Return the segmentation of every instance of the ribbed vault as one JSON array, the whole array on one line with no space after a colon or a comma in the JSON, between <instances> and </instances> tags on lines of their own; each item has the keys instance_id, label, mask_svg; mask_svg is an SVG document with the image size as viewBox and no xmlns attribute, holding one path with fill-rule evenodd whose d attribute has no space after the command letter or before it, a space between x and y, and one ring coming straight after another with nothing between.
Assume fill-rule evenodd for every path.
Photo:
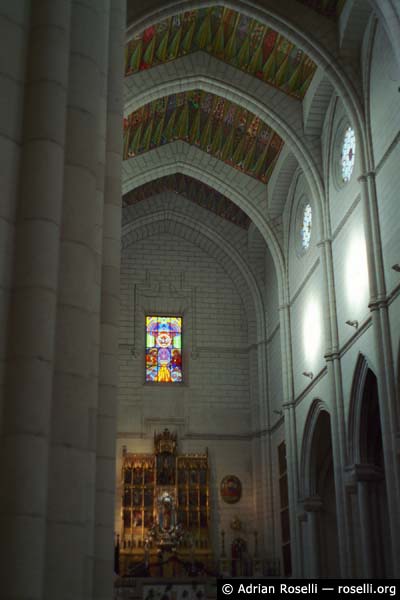
<instances>
[{"instance_id":1,"label":"ribbed vault","mask_svg":"<svg viewBox=\"0 0 400 600\"><path fill-rule=\"evenodd\" d=\"M196 89L159 97L130 114L124 122L124 159L130 158L176 140L181 140L198 147L237 169L266 183L270 176L283 144L282 139L259 117L250 111L222 97L209 92Z\"/></svg>"},{"instance_id":2,"label":"ribbed vault","mask_svg":"<svg viewBox=\"0 0 400 600\"><path fill-rule=\"evenodd\" d=\"M304 97L316 69L316 65L301 49L274 30L257 20L228 7L216 5L193 9L170 16L148 27L136 35L127 45L125 73L130 75L176 59L187 54L202 50L231 65L299 99Z\"/></svg>"},{"instance_id":3,"label":"ribbed vault","mask_svg":"<svg viewBox=\"0 0 400 600\"><path fill-rule=\"evenodd\" d=\"M170 233L197 245L215 258L229 276L234 283L242 300L248 316L249 333L262 339L266 332L265 317L262 296L255 277L249 265L238 250L226 238L223 233L215 227L210 226L209 221L205 222L201 215L202 209L198 207L192 207L196 210L191 214L180 211L179 197L170 199L169 208L163 209L158 208L140 216L134 214L134 207L130 207L130 218L123 226L122 233L122 245L123 249L145 238L166 233ZM159 207L156 196L150 201ZM188 202L181 198L184 202Z\"/></svg>"},{"instance_id":4,"label":"ribbed vault","mask_svg":"<svg viewBox=\"0 0 400 600\"><path fill-rule=\"evenodd\" d=\"M179 173L174 173L144 184L128 193L123 198L123 206L132 206L155 195L165 191L171 191L210 211L240 227L247 230L250 224L250 219L239 207L218 191L190 176Z\"/></svg>"},{"instance_id":5,"label":"ribbed vault","mask_svg":"<svg viewBox=\"0 0 400 600\"><path fill-rule=\"evenodd\" d=\"M359 139L364 141L365 133L362 122L363 112L360 100L357 91L357 85L360 81L360 75L355 70L351 61L340 55L337 37L337 30L335 21L330 19L296 0L287 0L279 3L274 0L256 0L250 4L244 0L226 0L223 6L242 13L250 19L254 19L274 30L301 49L313 61L322 69L336 90L342 97ZM130 24L127 37L130 40L148 27L168 17L176 15L188 8L184 1L166 3L159 0L149 0L145 9L133 4L128 7L129 16L128 20ZM216 4L208 0L198 0L192 3L192 9L198 9L212 6Z\"/></svg>"},{"instance_id":6,"label":"ribbed vault","mask_svg":"<svg viewBox=\"0 0 400 600\"><path fill-rule=\"evenodd\" d=\"M196 148L191 148L191 152L187 153L187 145L178 141L152 151L141 157L137 157L132 161L124 161L132 164L128 165L129 173L125 169L123 192L126 193L148 182L165 175L179 172L197 179L226 196L236 204L246 213L259 229L272 255L277 273L279 292L283 293L284 262L282 252L278 238L264 217L263 202L263 193L264 187L260 182L256 181L213 158L208 156ZM249 180L254 181L253 188L248 187ZM149 162L148 158L154 152L154 159Z\"/></svg>"}]
</instances>

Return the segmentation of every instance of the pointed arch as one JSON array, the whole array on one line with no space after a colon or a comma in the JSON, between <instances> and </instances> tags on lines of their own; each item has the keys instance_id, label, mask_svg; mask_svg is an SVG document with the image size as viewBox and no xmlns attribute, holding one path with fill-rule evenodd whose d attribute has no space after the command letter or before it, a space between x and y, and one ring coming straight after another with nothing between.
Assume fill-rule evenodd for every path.
<instances>
[{"instance_id":1,"label":"pointed arch","mask_svg":"<svg viewBox=\"0 0 400 600\"><path fill-rule=\"evenodd\" d=\"M365 388L370 367L366 358L362 353L359 353L354 371L350 399L348 426L348 460L350 464L357 464L361 463L361 448L360 441L362 414L364 396L365 392Z\"/></svg>"},{"instance_id":2,"label":"pointed arch","mask_svg":"<svg viewBox=\"0 0 400 600\"><path fill-rule=\"evenodd\" d=\"M362 172L366 172L369 168L366 145L366 137L363 107L354 83L355 75L352 68L338 55L336 26L313 11L303 7L299 10L293 10L296 3L283 2L279 3L274 0L264 0L261 7L259 2L250 3L245 0L224 0L224 5L245 15L256 19L272 28L300 47L324 72L342 99L364 151L361 158L362 162ZM187 10L187 3L182 0L174 0L161 3L153 2L151 9L132 16L127 35L128 40L140 31L165 18ZM217 3L208 0L196 0L189 5L191 9L207 7Z\"/></svg>"},{"instance_id":3,"label":"pointed arch","mask_svg":"<svg viewBox=\"0 0 400 600\"><path fill-rule=\"evenodd\" d=\"M165 209L143 216L125 224L122 230L122 245L124 249L134 243L157 232L157 227L163 226L166 231L170 231L192 242L194 233L200 233L196 243L216 258L229 274L229 262L235 266L236 276L232 279L237 282L237 274L239 274L241 281L240 289L243 300L246 300L246 292L252 298L254 305L258 332L266 332L265 313L262 297L257 281L238 251L216 231L188 215L184 215L172 209Z\"/></svg>"},{"instance_id":4,"label":"pointed arch","mask_svg":"<svg viewBox=\"0 0 400 600\"><path fill-rule=\"evenodd\" d=\"M315 201L316 211L316 218L320 223L321 232L326 219L324 198L325 192L322 176L320 138L304 134L301 106L298 102L278 90L263 89L259 84L255 86L251 76L244 74L239 81L226 73L229 68L225 68L222 77L217 59L210 57L204 65L202 60L195 61L189 56L180 58L172 70L171 65L165 65L158 79L154 80L149 72L143 71L132 77L138 81L127 88L127 102L125 108L125 116L149 102L165 96L197 89L219 96L244 108L260 118L284 140L283 151L290 154L300 165L307 179ZM228 67L234 72L234 67ZM138 160L135 158L125 161ZM214 64L218 65L212 70ZM189 70L191 75L186 75Z\"/></svg>"},{"instance_id":5,"label":"pointed arch","mask_svg":"<svg viewBox=\"0 0 400 600\"><path fill-rule=\"evenodd\" d=\"M301 448L300 469L300 495L303 497L310 497L316 494L316 478L313 472L313 449L315 441L315 434L317 430L320 418L323 413L327 414L330 420L330 412L326 404L322 399L315 398L310 407L304 429Z\"/></svg>"},{"instance_id":6,"label":"pointed arch","mask_svg":"<svg viewBox=\"0 0 400 600\"><path fill-rule=\"evenodd\" d=\"M134 162L136 169L130 168L129 176L126 170L125 181L122 192L127 193L143 184L165 175L180 173L190 176L212 187L226 196L243 210L249 216L261 233L271 254L274 264L277 278L280 302L285 302L285 287L284 283L285 271L285 259L277 236L264 216L262 206L258 207L248 199L251 194L248 187L240 185L240 178L246 178L246 183L249 178L239 173L235 174L235 178L224 177L218 160L206 155L196 148L191 148L190 154L185 150L188 146L181 142L177 141L162 147L158 151L149 151L155 153L156 160L151 162L145 157L138 157ZM201 159L205 156L207 160L202 164ZM215 165L215 169L210 169L210 165ZM235 170L225 165L221 165L229 169ZM257 186L262 186L256 181Z\"/></svg>"}]
</instances>

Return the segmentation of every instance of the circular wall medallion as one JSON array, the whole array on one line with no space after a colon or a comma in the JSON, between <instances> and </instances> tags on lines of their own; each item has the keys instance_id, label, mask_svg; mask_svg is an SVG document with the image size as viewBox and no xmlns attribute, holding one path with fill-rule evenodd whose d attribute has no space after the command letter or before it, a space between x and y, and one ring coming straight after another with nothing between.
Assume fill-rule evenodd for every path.
<instances>
[{"instance_id":1,"label":"circular wall medallion","mask_svg":"<svg viewBox=\"0 0 400 600\"><path fill-rule=\"evenodd\" d=\"M233 504L239 501L241 497L242 489L241 480L240 482L239 478L233 475L226 475L222 480L220 486L220 491L222 499L227 503Z\"/></svg>"}]
</instances>

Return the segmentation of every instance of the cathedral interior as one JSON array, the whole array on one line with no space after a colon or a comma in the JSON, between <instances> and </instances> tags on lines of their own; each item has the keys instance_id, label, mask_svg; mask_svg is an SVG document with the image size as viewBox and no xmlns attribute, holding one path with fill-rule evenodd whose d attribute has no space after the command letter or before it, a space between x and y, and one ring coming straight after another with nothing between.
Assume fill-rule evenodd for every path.
<instances>
[{"instance_id":1,"label":"cathedral interior","mask_svg":"<svg viewBox=\"0 0 400 600\"><path fill-rule=\"evenodd\" d=\"M218 577L400 579L400 0L17 0L0 0L0 438L1 589L4 600L200 599L213 596L211 584Z\"/></svg>"}]
</instances>

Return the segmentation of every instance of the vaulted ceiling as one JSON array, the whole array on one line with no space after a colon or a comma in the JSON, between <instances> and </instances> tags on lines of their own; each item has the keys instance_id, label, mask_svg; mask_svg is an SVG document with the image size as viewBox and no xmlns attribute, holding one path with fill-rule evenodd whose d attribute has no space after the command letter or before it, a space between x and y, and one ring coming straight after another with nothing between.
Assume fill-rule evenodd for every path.
<instances>
[{"instance_id":1,"label":"vaulted ceiling","mask_svg":"<svg viewBox=\"0 0 400 600\"><path fill-rule=\"evenodd\" d=\"M132 104L132 89L144 99L143 92L149 85L153 86L147 100L133 101L134 111L127 114L124 120L124 160L133 161L137 157L179 140L196 147L246 175L268 184L285 142L273 128L246 107L239 98L233 101L204 89L203 84L193 81L193 87L178 93L168 88L168 79L175 70L177 79L188 77L188 65L181 60L196 53L208 54L221 65L217 77L223 80L224 64L231 69L230 82L234 68L244 73L261 90L264 86L286 107L285 120L292 125L298 115L291 120L287 118L289 102L294 111L302 111L301 105L316 73L317 66L304 50L267 24L225 5L214 4L172 14L167 9L162 17L154 13L154 22L146 18L142 28L133 30L126 45L125 68L128 101ZM134 190L124 197L124 205L135 203L163 190L172 190L242 227L248 227L247 216L239 210L235 212L225 196L189 177L177 174L163 177ZM314 16L328 32L334 27L329 21L337 20L346 0L289 0L293 9L295 4L310 17L310 9L322 16ZM128 4L128 22L134 23L140 14L145 15L144 4L132 2ZM155 153L145 163L157 165L158 154ZM149 0L148 14L152 13L151 5L160 6L157 0ZM139 82L136 87L131 84L136 76ZM272 88L278 89L282 94L278 97ZM170 74L165 78L164 71Z\"/></svg>"},{"instance_id":2,"label":"vaulted ceiling","mask_svg":"<svg viewBox=\"0 0 400 600\"><path fill-rule=\"evenodd\" d=\"M239 170L266 183L271 175L272 170L283 144L282 139L264 122L249 111L232 102L213 94L199 90L194 90L159 98L133 112L124 120L124 159L133 157L152 149L176 140L185 141L220 159Z\"/></svg>"},{"instance_id":3,"label":"vaulted ceiling","mask_svg":"<svg viewBox=\"0 0 400 600\"><path fill-rule=\"evenodd\" d=\"M141 70L148 69L197 51L204 51L227 63L244 71L298 99L303 99L316 69L315 63L301 50L280 34L258 21L231 9L221 6L213 6L205 8L187 11L167 18L147 28L136 36L127 44L125 74L129 76Z\"/></svg>"},{"instance_id":4,"label":"vaulted ceiling","mask_svg":"<svg viewBox=\"0 0 400 600\"><path fill-rule=\"evenodd\" d=\"M222 194L211 187L189 176L178 173L159 178L142 185L123 196L123 206L131 206L166 191L171 191L182 196L198 205L211 211L219 216L244 229L248 229L250 222L249 217L235 204Z\"/></svg>"}]
</instances>

